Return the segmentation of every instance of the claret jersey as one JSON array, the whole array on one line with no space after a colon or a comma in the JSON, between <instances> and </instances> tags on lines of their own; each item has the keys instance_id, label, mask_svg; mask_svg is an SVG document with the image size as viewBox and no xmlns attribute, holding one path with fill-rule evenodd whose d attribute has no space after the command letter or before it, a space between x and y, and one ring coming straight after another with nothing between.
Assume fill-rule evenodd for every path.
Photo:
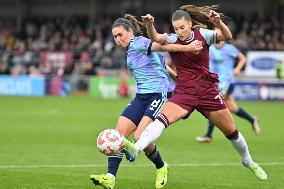
<instances>
[{"instance_id":1,"label":"claret jersey","mask_svg":"<svg viewBox=\"0 0 284 189\"><path fill-rule=\"evenodd\" d=\"M181 86L185 87L193 81L197 81L203 78L204 79L215 82L218 82L218 77L216 74L209 72L209 49L210 45L216 42L216 35L217 35L216 31L200 28L202 29L197 29L193 31L192 35L187 41L182 41L178 38L176 34L167 34L166 43L169 44L180 44L184 45L189 44L195 40L202 41L203 45L203 49L198 54L194 54L190 52L180 52L170 53L172 60L176 67L178 75L177 78L177 87Z\"/></svg>"}]
</instances>

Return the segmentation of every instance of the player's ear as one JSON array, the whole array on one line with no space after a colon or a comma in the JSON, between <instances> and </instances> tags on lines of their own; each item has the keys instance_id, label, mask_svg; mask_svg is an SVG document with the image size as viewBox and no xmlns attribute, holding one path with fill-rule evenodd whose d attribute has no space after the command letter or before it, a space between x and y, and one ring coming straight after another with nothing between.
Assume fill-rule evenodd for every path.
<instances>
[{"instance_id":1,"label":"player's ear","mask_svg":"<svg viewBox=\"0 0 284 189\"><path fill-rule=\"evenodd\" d=\"M129 28L127 31L130 36L134 35L134 31L133 30Z\"/></svg>"},{"instance_id":2,"label":"player's ear","mask_svg":"<svg viewBox=\"0 0 284 189\"><path fill-rule=\"evenodd\" d=\"M192 21L190 19L188 22L190 28L192 28Z\"/></svg>"}]
</instances>

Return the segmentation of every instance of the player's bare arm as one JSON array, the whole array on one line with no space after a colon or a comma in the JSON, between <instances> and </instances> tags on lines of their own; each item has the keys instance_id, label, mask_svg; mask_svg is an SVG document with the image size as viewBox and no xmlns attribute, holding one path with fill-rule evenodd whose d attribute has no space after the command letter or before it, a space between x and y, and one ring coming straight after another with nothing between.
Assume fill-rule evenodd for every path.
<instances>
[{"instance_id":1,"label":"player's bare arm","mask_svg":"<svg viewBox=\"0 0 284 189\"><path fill-rule=\"evenodd\" d=\"M190 52L196 54L198 54L202 49L203 48L202 43L201 41L196 40L191 43L187 45L174 44L170 44L162 45L158 43L154 42L153 43L151 49L153 51L160 51L177 52Z\"/></svg>"},{"instance_id":2,"label":"player's bare arm","mask_svg":"<svg viewBox=\"0 0 284 189\"><path fill-rule=\"evenodd\" d=\"M141 17L143 22L146 27L149 38L154 41L161 44L164 44L166 40L166 35L162 34L159 34L156 30L154 24L154 17L152 15L148 14L146 15Z\"/></svg>"},{"instance_id":3,"label":"player's bare arm","mask_svg":"<svg viewBox=\"0 0 284 189\"><path fill-rule=\"evenodd\" d=\"M232 35L230 30L229 29L224 23L221 19L220 16L220 14L212 10L211 10L209 14L209 19L214 23L215 27L219 29L218 31L217 29L217 42L220 41L227 41L232 39Z\"/></svg>"},{"instance_id":4,"label":"player's bare arm","mask_svg":"<svg viewBox=\"0 0 284 189\"><path fill-rule=\"evenodd\" d=\"M169 73L170 77L175 81L176 81L177 74L170 66L166 65L166 68Z\"/></svg>"},{"instance_id":5,"label":"player's bare arm","mask_svg":"<svg viewBox=\"0 0 284 189\"><path fill-rule=\"evenodd\" d=\"M244 66L246 63L246 58L244 54L240 52L238 58L238 62L236 67L233 71L233 75L236 76L238 76L241 70Z\"/></svg>"}]
</instances>

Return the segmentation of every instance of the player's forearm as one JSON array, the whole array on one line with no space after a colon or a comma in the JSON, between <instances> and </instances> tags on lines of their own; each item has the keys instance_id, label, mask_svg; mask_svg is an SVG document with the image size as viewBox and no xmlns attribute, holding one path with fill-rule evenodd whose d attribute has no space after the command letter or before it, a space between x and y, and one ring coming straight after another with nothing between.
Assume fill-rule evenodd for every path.
<instances>
[{"instance_id":1,"label":"player's forearm","mask_svg":"<svg viewBox=\"0 0 284 189\"><path fill-rule=\"evenodd\" d=\"M153 24L149 24L151 25L146 25L147 33L150 39L156 42L155 39L156 39L156 35L158 34Z\"/></svg>"},{"instance_id":2,"label":"player's forearm","mask_svg":"<svg viewBox=\"0 0 284 189\"><path fill-rule=\"evenodd\" d=\"M243 68L246 63L246 57L241 53L240 53L238 58L239 58L238 64L237 64L236 68L240 70Z\"/></svg>"},{"instance_id":3,"label":"player's forearm","mask_svg":"<svg viewBox=\"0 0 284 189\"><path fill-rule=\"evenodd\" d=\"M220 29L221 32L223 36L223 40L222 38L221 40L227 41L232 39L232 34L228 27L221 21L219 23L215 25L216 27L216 28Z\"/></svg>"},{"instance_id":4,"label":"player's forearm","mask_svg":"<svg viewBox=\"0 0 284 189\"><path fill-rule=\"evenodd\" d=\"M160 45L159 43L159 47L157 44L157 49L155 49L161 51L176 52L186 52L191 51L191 50L190 46L186 45L172 44Z\"/></svg>"},{"instance_id":5,"label":"player's forearm","mask_svg":"<svg viewBox=\"0 0 284 189\"><path fill-rule=\"evenodd\" d=\"M154 26L154 24L149 24L151 25L146 25L147 33L150 39L155 42L162 44L165 42L165 37L163 37L163 34L159 34L156 30Z\"/></svg>"},{"instance_id":6,"label":"player's forearm","mask_svg":"<svg viewBox=\"0 0 284 189\"><path fill-rule=\"evenodd\" d=\"M171 78L175 81L176 81L177 74L170 66L166 65L166 69L167 69Z\"/></svg>"}]
</instances>

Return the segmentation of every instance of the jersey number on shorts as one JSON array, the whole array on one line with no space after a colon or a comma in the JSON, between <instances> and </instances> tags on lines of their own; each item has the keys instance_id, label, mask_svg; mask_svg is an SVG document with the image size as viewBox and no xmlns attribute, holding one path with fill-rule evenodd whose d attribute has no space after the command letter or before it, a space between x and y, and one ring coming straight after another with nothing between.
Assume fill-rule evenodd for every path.
<instances>
[{"instance_id":1,"label":"jersey number on shorts","mask_svg":"<svg viewBox=\"0 0 284 189\"><path fill-rule=\"evenodd\" d=\"M161 99L157 100L154 100L151 104L149 109L152 110L154 110L159 104L161 100Z\"/></svg>"},{"instance_id":2,"label":"jersey number on shorts","mask_svg":"<svg viewBox=\"0 0 284 189\"><path fill-rule=\"evenodd\" d=\"M214 97L216 98L214 99L219 99L220 100L220 104L223 104L223 101L221 96L220 93Z\"/></svg>"}]
</instances>

